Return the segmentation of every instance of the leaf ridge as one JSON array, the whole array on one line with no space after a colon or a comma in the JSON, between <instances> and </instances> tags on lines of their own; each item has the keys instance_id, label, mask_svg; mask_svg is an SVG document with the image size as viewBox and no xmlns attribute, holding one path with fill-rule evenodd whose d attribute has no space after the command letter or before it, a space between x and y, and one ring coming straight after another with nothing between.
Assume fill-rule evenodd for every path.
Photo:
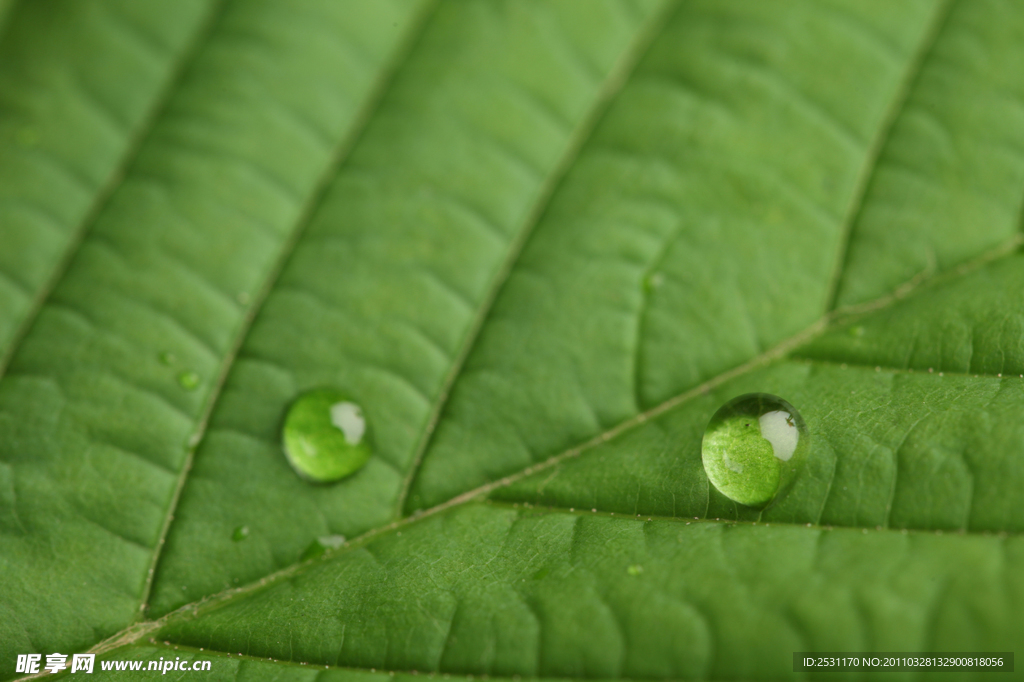
<instances>
[{"instance_id":1,"label":"leaf ridge","mask_svg":"<svg viewBox=\"0 0 1024 682\"><path fill-rule=\"evenodd\" d=\"M207 42L223 15L228 0L216 0L216 5L211 9L190 43L179 57L169 77L130 141L121 159L97 193L92 203L80 222L51 275L35 295L23 319L15 331L8 346L0 355L0 381L3 378L16 352L47 301L72 264L75 255L98 218L107 206L128 171L135 163L141 150L155 125L167 108L173 95L195 58ZM0 16L0 39L2 39L6 22Z\"/></svg>"},{"instance_id":2,"label":"leaf ridge","mask_svg":"<svg viewBox=\"0 0 1024 682\"><path fill-rule=\"evenodd\" d=\"M732 379L784 357L791 351L826 330L832 321L849 309L843 309L830 312L804 330L754 358L656 406L578 445L539 463L456 496L429 509L399 518L386 525L372 529L311 561L295 564L265 576L256 582L214 594L170 612L157 620L136 624L143 627L143 635L156 630L177 614L184 613L204 605L216 604L261 588L273 582L290 577L304 571L307 566L317 563L341 551L361 546L376 536L482 497L499 488L506 487L533 474L550 468L567 459L578 457L584 452L612 439ZM926 278L930 285L933 281L959 278L988 263L1008 255L1021 239L1016 237L1006 244L954 269ZM864 308L872 311L881 309L900 301L907 294L897 295L904 285L895 292L855 308ZM96 645L95 654L138 639L129 639L129 629ZM118 643L102 650L98 648L115 639ZM914 531L924 534L931 531ZM911 280L916 285L923 282ZM750 523L738 521L728 523Z\"/></svg>"},{"instance_id":3,"label":"leaf ridge","mask_svg":"<svg viewBox=\"0 0 1024 682\"><path fill-rule=\"evenodd\" d=\"M168 535L198 447L207 430L214 408L250 329L294 252L316 210L329 189L332 181L365 130L369 121L436 9L440 0L435 0L423 8L389 63L378 77L371 93L356 118L350 132L341 140L305 203L301 208L292 231L281 247L280 255L271 268L243 318L206 399L194 432L190 439L188 451L176 484L147 574L140 605L140 619L145 612L164 545Z\"/></svg>"},{"instance_id":4,"label":"leaf ridge","mask_svg":"<svg viewBox=\"0 0 1024 682\"><path fill-rule=\"evenodd\" d=\"M699 395L703 395L725 382L784 357L789 353L828 329L833 322L851 309L846 308L829 312L807 328L743 364L722 373L635 416L588 440L543 461L459 495L417 515L433 514L448 508L483 496L499 488L506 487L526 477L554 466L567 459L577 457L585 451L621 435ZM908 283L916 287L924 284L957 279L989 263L1009 255L1024 237L1018 235L1003 245L979 257L948 271L923 278L915 278ZM883 309L899 301L909 293L906 283L892 293L855 308L870 311ZM394 523L379 530L389 530ZM365 535L378 532L374 530Z\"/></svg>"},{"instance_id":5,"label":"leaf ridge","mask_svg":"<svg viewBox=\"0 0 1024 682\"><path fill-rule=\"evenodd\" d=\"M625 84L652 43L671 18L678 3L673 0L664 4L620 58L604 81L593 105L574 132L557 164L544 181L536 201L509 247L508 254L492 280L467 332L451 367L433 404L415 451L411 465L396 499L394 518L402 518L407 498L438 423L442 415L452 388L457 380L501 290L514 268L535 227L543 216L553 196L599 123L611 102Z\"/></svg>"},{"instance_id":6,"label":"leaf ridge","mask_svg":"<svg viewBox=\"0 0 1024 682\"><path fill-rule=\"evenodd\" d=\"M92 204L86 212L68 245L58 261L50 277L35 295L23 320L17 327L7 347L0 355L0 381L4 377L16 350L28 334L44 305L70 268L75 256L96 220L111 200L125 175L137 159L143 144L166 109L171 97L190 66L216 28L227 4L226 0L217 0L217 4L211 9L196 35L179 56L170 76L130 141L120 162L100 187ZM2 40L5 26L4 17L0 15L0 40Z\"/></svg>"},{"instance_id":7,"label":"leaf ridge","mask_svg":"<svg viewBox=\"0 0 1024 682\"><path fill-rule=\"evenodd\" d=\"M567 459L580 456L583 452L612 439L734 378L786 356L789 352L827 329L830 322L846 309L830 312L804 330L744 364L727 371L632 418L586 441L544 461L456 496L431 508L397 519L386 525L372 529L349 541L336 550L329 550L312 562L293 564L250 584L226 590L170 612L154 623L162 623L176 614L210 602L218 602L263 587L272 582L295 575L308 565L322 560L340 551L361 546L377 535L397 529L418 520L480 498L499 488L506 487L533 474L550 468ZM1009 253L1005 245L948 272L932 276L928 280L958 278L985 264ZM858 307L870 306L873 311L893 304L902 298L891 294ZM1015 238L1008 243L1012 247L1019 241Z\"/></svg>"},{"instance_id":8,"label":"leaf ridge","mask_svg":"<svg viewBox=\"0 0 1024 682\"><path fill-rule=\"evenodd\" d=\"M924 37L900 84L899 89L870 147L864 164L858 176L852 200L842 224L842 233L834 271L830 281L826 301L826 312L836 309L841 279L848 265L850 241L853 237L854 227L863 209L868 189L878 167L878 161L890 137L895 124L902 113L910 94L919 78L924 65L934 50L939 36L946 28L953 4L958 0L942 0Z\"/></svg>"},{"instance_id":9,"label":"leaf ridge","mask_svg":"<svg viewBox=\"0 0 1024 682\"><path fill-rule=\"evenodd\" d=\"M343 552L361 548L369 541L381 533L411 525L452 506L449 501L427 511L404 518L380 529L374 529L334 550L329 550L315 559L290 566L249 585L228 589L179 608L154 621L146 623L145 633L132 640L122 639L117 646L139 639L150 632L156 631L178 617L201 614L199 610L207 612L282 580L295 577ZM690 519L686 517L666 516L651 514L619 514L618 518L629 520L640 519L641 523L656 521L689 524L706 524L720 526L775 526L809 529L813 532L828 531L838 528L848 531L860 530L891 535L919 536L950 535L995 536L1000 538L1017 537L1020 533L1005 531L998 532L961 530L951 531L905 528L853 526L837 526L829 524L711 518ZM587 510L490 500L484 500L479 503L489 507L519 511L528 510L533 514L572 514L576 516L576 524L588 516L616 517L615 513L595 509Z\"/></svg>"},{"instance_id":10,"label":"leaf ridge","mask_svg":"<svg viewBox=\"0 0 1024 682\"><path fill-rule=\"evenodd\" d=\"M242 329L238 333L238 343L241 344L241 339L245 337L247 330L251 325L253 320L258 313L260 306L265 299L267 292L273 288L275 279L280 270L280 263L284 263L288 256L287 252L281 256L279 263L279 267L271 269L268 281L265 287L260 292L260 296L257 302L252 308L250 313L246 317L242 325ZM218 375L216 384L208 400L208 409L204 405L203 416L200 422L201 427L203 432L205 432L206 424L206 420L209 416L209 414L217 400L220 391L223 385L224 379L238 351L238 345L236 344L232 349L230 353L225 357L224 364L221 374ZM500 288L502 280L501 280L500 276L496 278L494 285L494 295L489 295L487 305L481 309L479 325L482 326L486 321L487 313L487 309ZM465 353L468 354L471 349L476 334L479 330L479 326L475 325L471 328L466 340L465 347ZM820 324L822 329L827 327L834 318L831 312L819 321L816 325ZM437 408L437 412L436 416L438 419L444 408L443 402L447 397L447 393L446 390L439 399L439 404ZM602 440L606 440L619 434L611 432L616 430L614 429L599 436ZM450 388L451 383L455 381L459 372L459 369L455 369L450 383L446 379L445 388ZM416 469L419 462L419 455L414 464L413 470L410 472L409 481L411 482L412 478L415 474ZM515 267L514 258L509 259L508 269L510 270ZM296 232L301 232L304 226L301 220L299 224L295 229ZM660 411L662 412L669 409L684 401L680 400L670 407L666 407ZM400 500L397 511L400 516L402 512L402 503ZM430 442L424 442L423 451L418 454L422 455L425 451ZM842 272L842 265L837 272L836 281L837 281ZM393 526L385 526L384 529L372 531L373 533L381 532ZM779 359L776 357L763 360L763 362L770 362L775 359ZM543 207L539 207L538 218L543 212ZM528 234L522 237L524 243L529 238ZM424 437L425 441L429 440L429 432ZM465 356L462 356L458 364L465 360ZM586 443L584 446L580 446L580 451L585 450ZM438 507L445 505L450 506L447 501ZM732 378L730 377L721 378L721 381L725 381L728 378ZM471 496L462 501L467 501L470 499L474 499ZM193 448L189 453L189 457L192 457ZM897 299L893 298L888 301L890 303ZM183 477L187 471L187 465L186 468L183 472ZM287 242L286 245L286 250L291 242ZM433 510L429 510L424 513L432 513ZM303 210L303 215L305 215L305 207ZM156 559L154 559L154 567L156 564ZM1022 213L1022 219L1024 219L1024 213ZM177 499L177 494L176 492L175 503ZM932 273L925 273L926 275L930 275ZM777 357L782 357L783 353ZM2 368L2 363L0 363L0 368ZM761 358L764 354L757 357ZM644 421L642 418L639 423ZM849 224L852 225L852 219ZM455 499L461 499L463 496ZM160 551L158 547L157 554ZM477 492L478 495L483 493ZM892 370L896 372L900 370ZM405 491L403 489L403 497ZM501 268L504 269L504 264ZM581 454L578 451L576 454ZM499 276L501 272L499 269ZM833 290L833 297L835 292ZM173 505L172 507L172 514L173 512ZM545 183L545 189L547 186ZM676 400L675 398L670 400ZM868 174L870 177L870 172Z\"/></svg>"}]
</instances>

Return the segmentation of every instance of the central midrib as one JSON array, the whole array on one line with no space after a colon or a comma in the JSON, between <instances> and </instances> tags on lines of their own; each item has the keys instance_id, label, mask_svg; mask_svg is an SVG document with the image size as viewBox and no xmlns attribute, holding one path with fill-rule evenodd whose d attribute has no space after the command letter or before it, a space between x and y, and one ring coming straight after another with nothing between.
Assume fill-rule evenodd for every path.
<instances>
[{"instance_id":1,"label":"central midrib","mask_svg":"<svg viewBox=\"0 0 1024 682\"><path fill-rule=\"evenodd\" d=\"M704 383L662 403L573 448L505 477L461 494L420 513L405 517L366 532L334 550L329 550L316 559L290 565L251 583L207 596L198 601L187 604L155 620L138 622L94 646L89 652L99 654L139 642L179 617L194 617L268 586L301 574L340 554L363 546L379 535L402 528L448 510L479 499L493 491L551 467L569 458L577 456L624 433L640 426L655 417L677 407L727 381L785 358L790 350L835 327L842 311L828 314L806 329L763 354ZM958 266L929 278L928 283L934 280L946 281L959 279L987 264L1008 256L1005 249L996 249L985 259L972 260L969 268ZM904 299L887 293L872 310L882 310ZM772 521L774 525L806 527L806 523ZM683 521L681 517L659 517L642 514L642 518ZM758 523L732 520L722 521L703 519L705 523ZM812 528L831 528L836 526L812 524ZM902 533L902 529L887 529L881 532ZM842 526L846 528L863 528L859 526ZM597 513L610 513L598 508Z\"/></svg>"},{"instance_id":2,"label":"central midrib","mask_svg":"<svg viewBox=\"0 0 1024 682\"><path fill-rule=\"evenodd\" d=\"M622 88L647 49L669 20L676 2L668 2L626 51L602 87L590 111L573 134L559 162L542 187L534 207L528 215L488 290L436 399L396 503L396 521L371 530L314 561L288 566L255 582L215 594L175 610L156 620L139 622L99 644L91 650L98 653L141 640L178 615L243 597L253 590L297 574L339 553L365 544L374 537L476 499L604 443L676 407L726 381L783 358L791 350L834 326L836 295L845 265L846 242L840 255L826 315L801 332L760 355L654 407L558 455L457 496L413 516L404 516L402 509L454 385L503 286L546 207L617 92ZM197 435L179 479L153 559L142 600L143 608L148 598L161 551L196 448L204 433L218 398L246 336L331 182L357 142L426 25L437 4L436 0L417 21L389 68L385 70L349 136L340 144L302 210L290 236L237 333L206 402L197 427ZM846 243L849 239L880 152L922 66L944 26L953 0L947 0L937 11L936 18L906 76L892 111L886 118L865 165L865 176L848 213ZM902 299L887 294L885 303L872 310L882 309ZM203 31L203 41L212 33L213 21ZM197 53L202 40L190 52Z\"/></svg>"}]
</instances>

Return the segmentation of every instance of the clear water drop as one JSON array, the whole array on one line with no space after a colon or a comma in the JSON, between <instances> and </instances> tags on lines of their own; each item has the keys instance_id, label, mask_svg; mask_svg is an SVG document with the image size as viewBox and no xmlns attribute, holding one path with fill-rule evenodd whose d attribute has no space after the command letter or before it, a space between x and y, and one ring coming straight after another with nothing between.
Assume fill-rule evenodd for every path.
<instances>
[{"instance_id":1,"label":"clear water drop","mask_svg":"<svg viewBox=\"0 0 1024 682\"><path fill-rule=\"evenodd\" d=\"M345 541L345 537L341 535L329 535L319 537L315 540L305 549L300 558L300 561L305 561L316 558L322 555L329 549L337 549L344 545Z\"/></svg>"},{"instance_id":2,"label":"clear water drop","mask_svg":"<svg viewBox=\"0 0 1024 682\"><path fill-rule=\"evenodd\" d=\"M200 378L197 373L190 371L183 371L178 376L178 382L181 387L187 390L195 390L198 386L200 382Z\"/></svg>"},{"instance_id":3,"label":"clear water drop","mask_svg":"<svg viewBox=\"0 0 1024 682\"><path fill-rule=\"evenodd\" d=\"M163 352L159 353L158 358L161 364L168 366L173 365L176 361L176 356L172 353L168 351Z\"/></svg>"},{"instance_id":4,"label":"clear water drop","mask_svg":"<svg viewBox=\"0 0 1024 682\"><path fill-rule=\"evenodd\" d=\"M810 438L803 419L792 405L777 396L761 393L751 393L734 398L721 407L709 421L702 440L702 458L705 471L710 481L723 495L738 503L757 508L766 507L789 489L806 460Z\"/></svg>"},{"instance_id":5,"label":"clear water drop","mask_svg":"<svg viewBox=\"0 0 1024 682\"><path fill-rule=\"evenodd\" d=\"M285 420L282 437L285 453L293 469L302 477L315 482L332 482L353 474L363 466L373 453L368 440L368 425L360 406L343 393L333 389L315 389L300 396L290 407Z\"/></svg>"},{"instance_id":6,"label":"clear water drop","mask_svg":"<svg viewBox=\"0 0 1024 682\"><path fill-rule=\"evenodd\" d=\"M233 541L238 542L244 540L248 537L250 532L248 526L239 526L234 529L232 536Z\"/></svg>"}]
</instances>

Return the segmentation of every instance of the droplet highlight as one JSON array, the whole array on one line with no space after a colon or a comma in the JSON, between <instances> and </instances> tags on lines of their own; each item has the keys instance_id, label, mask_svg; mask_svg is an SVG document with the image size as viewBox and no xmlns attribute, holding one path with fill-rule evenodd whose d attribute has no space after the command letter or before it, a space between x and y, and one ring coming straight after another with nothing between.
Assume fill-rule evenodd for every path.
<instances>
[{"instance_id":1,"label":"droplet highlight","mask_svg":"<svg viewBox=\"0 0 1024 682\"><path fill-rule=\"evenodd\" d=\"M337 549L344 545L346 538L341 535L330 535L318 537L304 550L299 561L305 561L317 558L329 550Z\"/></svg>"},{"instance_id":2,"label":"droplet highlight","mask_svg":"<svg viewBox=\"0 0 1024 682\"><path fill-rule=\"evenodd\" d=\"M200 378L197 373L190 371L183 371L178 376L178 382L181 387L187 390L195 390L198 386L200 382Z\"/></svg>"},{"instance_id":3,"label":"droplet highlight","mask_svg":"<svg viewBox=\"0 0 1024 682\"><path fill-rule=\"evenodd\" d=\"M232 536L232 540L236 542L242 541L246 539L249 535L250 531L248 526L239 526L234 529Z\"/></svg>"},{"instance_id":4,"label":"droplet highlight","mask_svg":"<svg viewBox=\"0 0 1024 682\"><path fill-rule=\"evenodd\" d=\"M741 395L729 401L716 412L707 425L702 442L702 458L704 467L710 481L722 494L734 501L747 506L762 508L780 498L793 484L807 457L810 438L803 419L793 406L779 397L763 393Z\"/></svg>"},{"instance_id":5,"label":"droplet highlight","mask_svg":"<svg viewBox=\"0 0 1024 682\"><path fill-rule=\"evenodd\" d=\"M290 407L285 420L282 437L285 454L293 469L305 479L316 482L333 482L353 474L365 465L372 453L368 438L368 424L360 406L343 393L332 389L316 389L303 394Z\"/></svg>"}]
</instances>

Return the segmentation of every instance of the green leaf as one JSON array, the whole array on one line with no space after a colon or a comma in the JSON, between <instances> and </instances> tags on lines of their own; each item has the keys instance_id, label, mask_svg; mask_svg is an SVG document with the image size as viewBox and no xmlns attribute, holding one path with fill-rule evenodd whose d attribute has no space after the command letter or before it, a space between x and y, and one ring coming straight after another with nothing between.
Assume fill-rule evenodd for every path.
<instances>
[{"instance_id":1,"label":"green leaf","mask_svg":"<svg viewBox=\"0 0 1024 682\"><path fill-rule=\"evenodd\" d=\"M94 651L104 660L210 660L216 679L374 678L399 672L500 677L774 679L790 675L793 651L1010 651L1024 644L1024 278L1019 250L1024 183L1024 10L1001 0L856 2L438 0L121 2L119 0L0 3L0 680L13 677L16 654ZM711 486L700 462L703 427L722 403L749 391L776 394L794 405L806 421L812 446L792 488L762 512L734 503ZM325 387L359 406L373 454L362 469L336 483L314 484L291 469L280 442L285 413L301 394Z\"/></svg>"}]
</instances>

